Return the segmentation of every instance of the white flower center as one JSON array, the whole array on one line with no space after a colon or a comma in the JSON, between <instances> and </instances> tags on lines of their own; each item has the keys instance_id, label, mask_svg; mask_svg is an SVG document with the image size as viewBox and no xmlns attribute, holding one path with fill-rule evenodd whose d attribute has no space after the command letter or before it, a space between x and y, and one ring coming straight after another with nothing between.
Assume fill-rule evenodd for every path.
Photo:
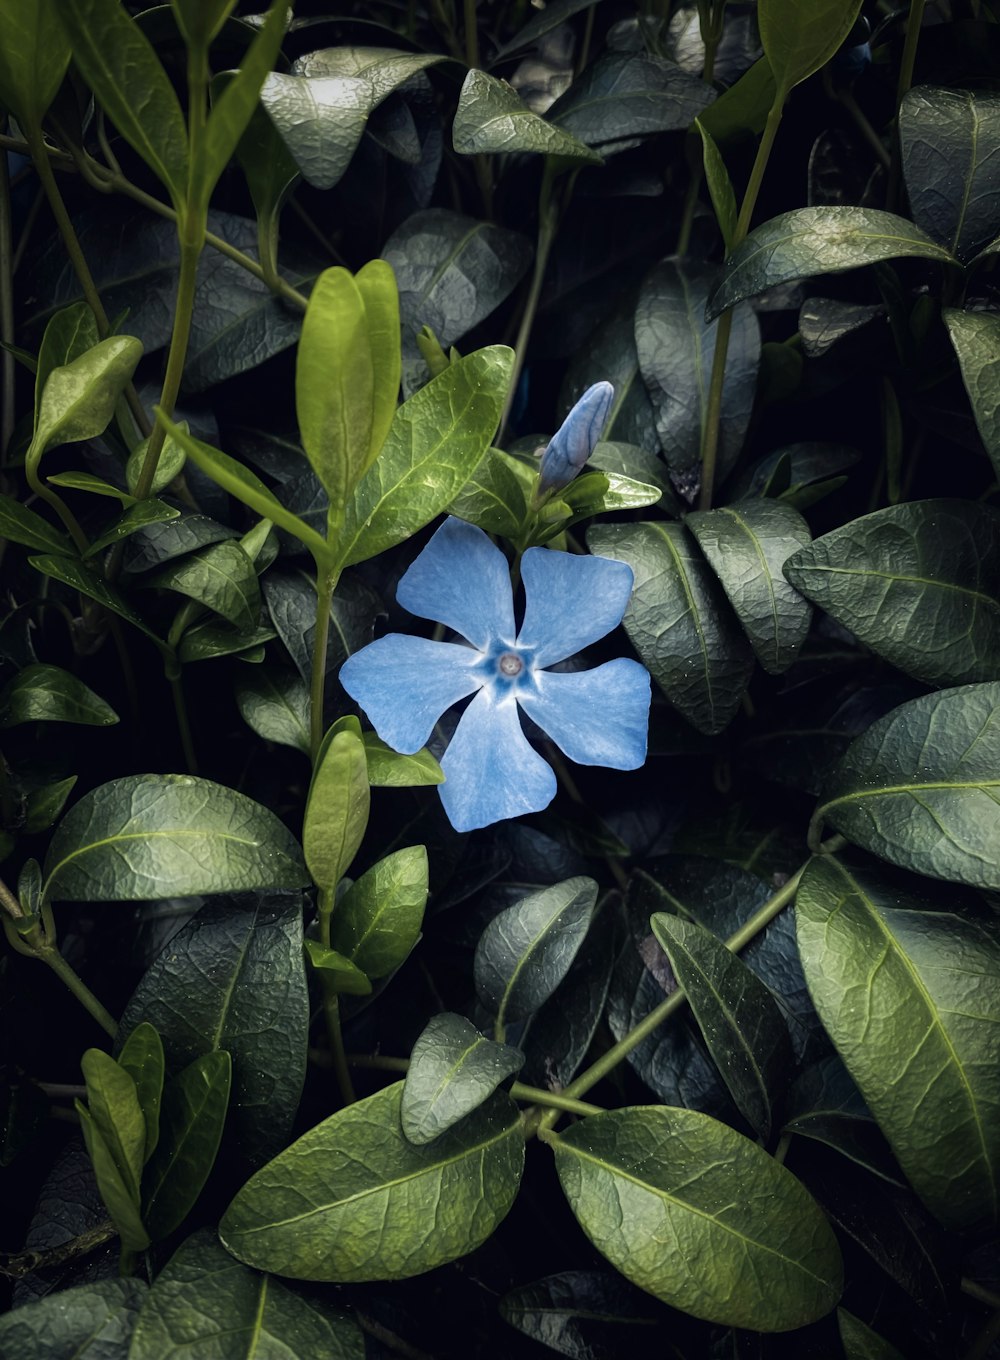
<instances>
[{"instance_id":1,"label":"white flower center","mask_svg":"<svg viewBox=\"0 0 1000 1360\"><path fill-rule=\"evenodd\" d=\"M499 659L499 671L505 676L510 677L514 677L522 673L524 669L524 664L521 658L516 654L512 652L508 652L501 655Z\"/></svg>"}]
</instances>

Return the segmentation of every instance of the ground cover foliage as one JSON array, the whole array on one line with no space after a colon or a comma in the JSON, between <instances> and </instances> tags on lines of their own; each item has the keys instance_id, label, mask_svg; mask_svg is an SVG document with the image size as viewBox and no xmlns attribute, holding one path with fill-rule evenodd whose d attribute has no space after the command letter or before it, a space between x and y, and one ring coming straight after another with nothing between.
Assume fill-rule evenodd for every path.
<instances>
[{"instance_id":1,"label":"ground cover foliage","mask_svg":"<svg viewBox=\"0 0 1000 1360\"><path fill-rule=\"evenodd\" d=\"M993 0L739 0L369 4L0 0L0 287L3 606L0 624L0 896L7 946L0 962L1 1358L510 1356L974 1360L998 1353L1000 1135L1000 306L1000 6ZM521 668L549 699L500 740L478 717ZM435 669L467 665L463 636L493 658L487 677L423 697ZM508 564L522 635L489 631L476 609L510 610ZM439 795L448 761L468 782L474 817ZM653 678L647 756L637 714L646 702L638 662Z\"/></svg>"}]
</instances>

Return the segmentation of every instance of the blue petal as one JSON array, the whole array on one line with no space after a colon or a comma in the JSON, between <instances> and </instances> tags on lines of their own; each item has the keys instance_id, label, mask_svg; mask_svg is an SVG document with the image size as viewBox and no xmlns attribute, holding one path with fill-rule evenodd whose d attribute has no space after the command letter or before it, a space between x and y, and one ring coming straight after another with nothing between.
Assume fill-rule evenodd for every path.
<instances>
[{"instance_id":1,"label":"blue petal","mask_svg":"<svg viewBox=\"0 0 1000 1360\"><path fill-rule=\"evenodd\" d=\"M519 691L518 700L535 723L576 763L628 770L639 768L646 759L648 718L651 696L650 678L644 667L632 659L620 658L585 672L567 673L538 672L535 677L537 689Z\"/></svg>"},{"instance_id":2,"label":"blue petal","mask_svg":"<svg viewBox=\"0 0 1000 1360\"><path fill-rule=\"evenodd\" d=\"M569 484L589 459L604 429L614 396L614 387L606 380L590 386L570 410L560 428L543 451L539 479L539 491L561 488Z\"/></svg>"},{"instance_id":3,"label":"blue petal","mask_svg":"<svg viewBox=\"0 0 1000 1360\"><path fill-rule=\"evenodd\" d=\"M438 719L448 708L483 685L483 674L473 669L481 659L476 651L462 646L391 633L353 654L342 666L338 676L344 689L363 709L381 739L398 752L411 755L424 747Z\"/></svg>"},{"instance_id":4,"label":"blue petal","mask_svg":"<svg viewBox=\"0 0 1000 1360\"><path fill-rule=\"evenodd\" d=\"M484 688L467 708L441 762L446 781L438 789L448 818L457 831L468 831L545 808L557 792L554 772L529 744L522 731L516 705L511 697L498 702L490 689Z\"/></svg>"},{"instance_id":5,"label":"blue petal","mask_svg":"<svg viewBox=\"0 0 1000 1360\"><path fill-rule=\"evenodd\" d=\"M632 591L633 573L628 564L601 557L577 555L535 547L523 555L521 571L526 593L526 611L516 645L535 649L534 664L542 668L568 658L604 636L620 623Z\"/></svg>"},{"instance_id":6,"label":"blue petal","mask_svg":"<svg viewBox=\"0 0 1000 1360\"><path fill-rule=\"evenodd\" d=\"M447 625L483 650L493 640L512 641L514 636L513 604L508 565L503 555L482 530L450 516L402 577L397 588L397 600L409 612Z\"/></svg>"}]
</instances>

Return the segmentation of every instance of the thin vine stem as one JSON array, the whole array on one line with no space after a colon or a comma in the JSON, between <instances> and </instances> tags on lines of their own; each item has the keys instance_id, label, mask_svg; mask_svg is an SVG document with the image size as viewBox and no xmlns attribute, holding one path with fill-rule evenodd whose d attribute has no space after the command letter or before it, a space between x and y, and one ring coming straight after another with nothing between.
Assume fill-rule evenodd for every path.
<instances>
[{"instance_id":1,"label":"thin vine stem","mask_svg":"<svg viewBox=\"0 0 1000 1360\"><path fill-rule=\"evenodd\" d=\"M356 1098L347 1055L344 1045L339 1006L339 996L332 982L324 971L320 970L324 1014L333 1067L344 1105L354 1104ZM335 901L335 889L324 889L319 892L318 914L320 942L327 949L331 949L331 922Z\"/></svg>"},{"instance_id":2,"label":"thin vine stem","mask_svg":"<svg viewBox=\"0 0 1000 1360\"><path fill-rule=\"evenodd\" d=\"M551 158L546 157L539 194L539 221L533 273L514 346L514 362L510 385L501 418L498 442L503 439L510 411L515 398L540 298L548 261L557 230L557 213L553 200L554 171Z\"/></svg>"},{"instance_id":3,"label":"thin vine stem","mask_svg":"<svg viewBox=\"0 0 1000 1360\"><path fill-rule=\"evenodd\" d=\"M605 1112L603 1107L569 1097L562 1092L556 1092L514 1081L508 1090L512 1098L520 1102L532 1105L542 1105L557 1111L586 1116ZM375 1054L371 1055L350 1053L346 1056L349 1067L405 1074L410 1068L410 1059Z\"/></svg>"},{"instance_id":4,"label":"thin vine stem","mask_svg":"<svg viewBox=\"0 0 1000 1360\"><path fill-rule=\"evenodd\" d=\"M115 1038L118 1028L117 1023L62 955L55 943L49 942L44 946L33 951L33 956L48 965L96 1022L111 1038Z\"/></svg>"}]
</instances>

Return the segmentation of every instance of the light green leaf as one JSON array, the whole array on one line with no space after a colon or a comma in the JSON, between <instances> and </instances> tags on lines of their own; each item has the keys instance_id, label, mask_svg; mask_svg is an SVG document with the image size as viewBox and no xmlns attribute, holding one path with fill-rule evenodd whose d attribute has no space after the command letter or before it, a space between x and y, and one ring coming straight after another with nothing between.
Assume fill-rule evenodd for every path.
<instances>
[{"instance_id":1,"label":"light green leaf","mask_svg":"<svg viewBox=\"0 0 1000 1360\"><path fill-rule=\"evenodd\" d=\"M490 447L457 496L448 507L448 512L491 533L500 535L511 541L518 540L522 533L531 496L537 480L537 469L533 470L522 461L498 449Z\"/></svg>"},{"instance_id":2,"label":"light green leaf","mask_svg":"<svg viewBox=\"0 0 1000 1360\"><path fill-rule=\"evenodd\" d=\"M131 1075L104 1051L92 1047L86 1051L81 1060L81 1067L86 1084L89 1115L106 1146L131 1200L138 1205L146 1136L145 1119L139 1102L136 1084Z\"/></svg>"},{"instance_id":3,"label":"light green leaf","mask_svg":"<svg viewBox=\"0 0 1000 1360\"><path fill-rule=\"evenodd\" d=\"M398 408L381 454L363 478L347 507L343 533L336 547L340 566L362 562L409 538L451 504L482 457L496 430L510 377L513 355L506 346L492 346L459 359Z\"/></svg>"},{"instance_id":4,"label":"light green leaf","mask_svg":"<svg viewBox=\"0 0 1000 1360\"><path fill-rule=\"evenodd\" d=\"M303 830L303 848L306 862L315 883L322 889L333 890L354 859L367 827L370 804L370 793L364 744L352 731L337 731L330 733L319 750L307 801Z\"/></svg>"},{"instance_id":5,"label":"light green leaf","mask_svg":"<svg viewBox=\"0 0 1000 1360\"><path fill-rule=\"evenodd\" d=\"M125 1247L133 1251L143 1251L150 1243L150 1238L142 1221L136 1193L126 1182L113 1154L95 1121L82 1103L77 1099L75 1106L101 1197Z\"/></svg>"},{"instance_id":6,"label":"light green leaf","mask_svg":"<svg viewBox=\"0 0 1000 1360\"><path fill-rule=\"evenodd\" d=\"M792 88L816 72L834 56L850 33L860 12L862 0L811 0L807 6L796 0L758 0L758 22L764 51L776 81L782 100Z\"/></svg>"},{"instance_id":7,"label":"light green leaf","mask_svg":"<svg viewBox=\"0 0 1000 1360\"><path fill-rule=\"evenodd\" d=\"M43 553L68 554L74 551L72 543L66 534L50 525L43 517L23 506L11 496L0 493L0 536Z\"/></svg>"},{"instance_id":8,"label":"light green leaf","mask_svg":"<svg viewBox=\"0 0 1000 1360\"><path fill-rule=\"evenodd\" d=\"M306 953L313 968L325 975L325 982L336 992L355 996L368 995L372 992L372 984L367 975L344 955L311 939L306 939L305 944Z\"/></svg>"},{"instance_id":9,"label":"light green leaf","mask_svg":"<svg viewBox=\"0 0 1000 1360\"><path fill-rule=\"evenodd\" d=\"M840 272L892 259L909 257L956 265L955 258L906 219L879 210L850 206L824 206L806 207L783 213L759 226L728 256L709 301L707 314L710 320L741 301L780 285L815 275Z\"/></svg>"},{"instance_id":10,"label":"light green leaf","mask_svg":"<svg viewBox=\"0 0 1000 1360\"><path fill-rule=\"evenodd\" d=\"M145 1130L143 1161L147 1162L155 1149L159 1138L160 1110L165 1070L164 1046L155 1027L144 1020L132 1029L117 1055L117 1063L128 1075L135 1085L139 1106L143 1115Z\"/></svg>"},{"instance_id":11,"label":"light green leaf","mask_svg":"<svg viewBox=\"0 0 1000 1360\"><path fill-rule=\"evenodd\" d=\"M294 671L265 666L237 679L235 689L236 702L243 719L262 739L293 747L307 755L310 751L309 710L309 690L304 681Z\"/></svg>"},{"instance_id":12,"label":"light green leaf","mask_svg":"<svg viewBox=\"0 0 1000 1360\"><path fill-rule=\"evenodd\" d=\"M724 160L715 140L700 118L694 121L702 140L704 173L718 224L727 253L732 249L738 217L738 210L733 186Z\"/></svg>"},{"instance_id":13,"label":"light green leaf","mask_svg":"<svg viewBox=\"0 0 1000 1360\"><path fill-rule=\"evenodd\" d=\"M331 921L331 945L370 977L379 978L391 972L406 959L419 937L428 891L428 866L425 846L413 846L396 851L380 860L355 881L337 904Z\"/></svg>"},{"instance_id":14,"label":"light green leaf","mask_svg":"<svg viewBox=\"0 0 1000 1360\"><path fill-rule=\"evenodd\" d=\"M117 500L125 507L135 504L135 498L129 493L122 490L103 479L84 471L68 471L47 476L46 480L54 485L82 491Z\"/></svg>"},{"instance_id":15,"label":"light green leaf","mask_svg":"<svg viewBox=\"0 0 1000 1360\"><path fill-rule=\"evenodd\" d=\"M108 547L127 538L136 532L153 524L163 523L179 517L180 511L176 508L153 496L148 499L130 505L92 542L84 555L85 560L92 558Z\"/></svg>"},{"instance_id":16,"label":"light green leaf","mask_svg":"<svg viewBox=\"0 0 1000 1360\"><path fill-rule=\"evenodd\" d=\"M235 7L236 0L170 0L178 28L188 45L195 48L207 49L222 28L227 18Z\"/></svg>"},{"instance_id":17,"label":"light green leaf","mask_svg":"<svg viewBox=\"0 0 1000 1360\"><path fill-rule=\"evenodd\" d=\"M560 1182L574 1213L596 1248L631 1281L677 1309L720 1324L766 1332L793 1330L825 1316L839 1300L843 1270L836 1239L817 1205L798 1180L751 1141L705 1114L691 1110L647 1106L626 1108L584 1119L558 1136L551 1135Z\"/></svg>"},{"instance_id":18,"label":"light green leaf","mask_svg":"<svg viewBox=\"0 0 1000 1360\"><path fill-rule=\"evenodd\" d=\"M370 440L362 470L366 471L380 454L393 422L398 405L401 373L401 343L399 293L393 269L385 259L371 259L355 274L355 281L364 302L367 338L373 365L373 395Z\"/></svg>"},{"instance_id":19,"label":"light green leaf","mask_svg":"<svg viewBox=\"0 0 1000 1360\"><path fill-rule=\"evenodd\" d=\"M794 1060L787 1024L772 992L744 962L704 926L666 913L655 913L649 922L656 938L668 957L677 983L683 988L709 1051L739 1109L761 1139L766 1141L771 1132L774 1112L792 1073Z\"/></svg>"},{"instance_id":20,"label":"light green leaf","mask_svg":"<svg viewBox=\"0 0 1000 1360\"><path fill-rule=\"evenodd\" d=\"M534 153L557 156L578 162L601 163L602 157L571 134L531 112L514 89L507 82L488 75L480 70L470 69L463 84L452 128L454 150L463 155L506 152Z\"/></svg>"},{"instance_id":21,"label":"light green leaf","mask_svg":"<svg viewBox=\"0 0 1000 1360\"><path fill-rule=\"evenodd\" d=\"M993 312L969 312L944 308L942 315L959 361L963 382L970 401L977 428L993 467L995 476L1000 480L1000 314Z\"/></svg>"},{"instance_id":22,"label":"light green leaf","mask_svg":"<svg viewBox=\"0 0 1000 1360\"><path fill-rule=\"evenodd\" d=\"M594 880L580 875L537 892L495 915L477 942L474 963L475 987L482 1003L497 1017L498 1033L506 1022L523 1019L539 1008L565 977L589 929L597 899L598 885Z\"/></svg>"},{"instance_id":23,"label":"light green leaf","mask_svg":"<svg viewBox=\"0 0 1000 1360\"><path fill-rule=\"evenodd\" d=\"M136 1278L102 1280L92 1284L58 1290L30 1303L24 1304L0 1317L0 1352L14 1360L104 1360L126 1355L140 1309L147 1294L147 1284Z\"/></svg>"},{"instance_id":24,"label":"light green leaf","mask_svg":"<svg viewBox=\"0 0 1000 1360\"><path fill-rule=\"evenodd\" d=\"M407 1278L466 1255L485 1242L506 1215L516 1195L523 1169L524 1145L519 1113L512 1100L501 1092L429 1147L418 1148L407 1142L399 1122L402 1082L341 1110L307 1133L256 1175L238 1193L223 1217L219 1234L228 1251L248 1264L294 1278L343 1282Z\"/></svg>"},{"instance_id":25,"label":"light green leaf","mask_svg":"<svg viewBox=\"0 0 1000 1360\"><path fill-rule=\"evenodd\" d=\"M55 721L107 727L118 722L118 716L110 706L81 681L60 667L46 664L32 664L23 669L0 690L0 728L7 728L31 721Z\"/></svg>"},{"instance_id":26,"label":"light green leaf","mask_svg":"<svg viewBox=\"0 0 1000 1360\"><path fill-rule=\"evenodd\" d=\"M96 437L104 431L112 419L118 399L130 379L143 352L142 342L132 336L114 336L102 341L68 364L54 369L48 374L38 407L38 417L28 458L35 461L53 444L76 442Z\"/></svg>"},{"instance_id":27,"label":"light green leaf","mask_svg":"<svg viewBox=\"0 0 1000 1360\"><path fill-rule=\"evenodd\" d=\"M808 604L782 575L782 568L791 555L810 543L809 525L792 506L775 500L758 499L741 501L720 509L688 515L685 521L719 579L760 662L770 674L781 674L793 664L808 633L812 612Z\"/></svg>"},{"instance_id":28,"label":"light green leaf","mask_svg":"<svg viewBox=\"0 0 1000 1360\"><path fill-rule=\"evenodd\" d=\"M964 1231L995 1222L1000 1210L1000 1040L1000 938L992 924L955 890L927 892L927 885L875 866L820 855L811 860L798 890L796 916L800 954L809 989L824 1026L888 1140L906 1176L931 1212L950 1230Z\"/></svg>"},{"instance_id":29,"label":"light green leaf","mask_svg":"<svg viewBox=\"0 0 1000 1360\"><path fill-rule=\"evenodd\" d=\"M143 580L142 585L176 591L220 615L242 632L249 633L258 625L261 601L258 580L254 566L241 544L231 541L224 541L204 548L169 564L160 571Z\"/></svg>"},{"instance_id":30,"label":"light green leaf","mask_svg":"<svg viewBox=\"0 0 1000 1360\"><path fill-rule=\"evenodd\" d=\"M35 0L29 5L20 0L4 0L0 5L0 104L12 111L22 125L40 129L41 121L55 97L66 73L71 57L70 47L59 20L60 0Z\"/></svg>"},{"instance_id":31,"label":"light green leaf","mask_svg":"<svg viewBox=\"0 0 1000 1360\"><path fill-rule=\"evenodd\" d=\"M887 661L930 685L950 685L1000 678L1000 512L983 503L948 500L926 500L895 505L855 519L819 539L786 562L785 573L794 586Z\"/></svg>"},{"instance_id":32,"label":"light green leaf","mask_svg":"<svg viewBox=\"0 0 1000 1360\"><path fill-rule=\"evenodd\" d=\"M143 1176L143 1217L153 1242L162 1241L178 1228L195 1205L214 1164L227 1115L232 1072L229 1052L217 1049L198 1058L165 1085L161 1109L161 1137Z\"/></svg>"},{"instance_id":33,"label":"light green leaf","mask_svg":"<svg viewBox=\"0 0 1000 1360\"><path fill-rule=\"evenodd\" d=\"M682 525L656 521L640 524L594 525L587 532L588 547L597 554L627 562L635 573L635 587L622 622L640 657L672 704L699 730L712 735L723 730L735 714L754 665L752 655L712 571L700 553L694 538Z\"/></svg>"},{"instance_id":34,"label":"light green leaf","mask_svg":"<svg viewBox=\"0 0 1000 1360\"><path fill-rule=\"evenodd\" d=\"M520 1071L525 1055L515 1048L488 1040L464 1017L451 1013L436 1015L427 1025L413 1048L403 1091L400 1113L403 1132L410 1143L420 1146L429 1144L489 1098L502 1081Z\"/></svg>"},{"instance_id":35,"label":"light green leaf","mask_svg":"<svg viewBox=\"0 0 1000 1360\"><path fill-rule=\"evenodd\" d=\"M603 471L593 467L575 478L561 493L561 499L573 512L571 524L575 524L599 514L641 508L658 503L662 494L659 488L614 471Z\"/></svg>"},{"instance_id":36,"label":"light green leaf","mask_svg":"<svg viewBox=\"0 0 1000 1360\"><path fill-rule=\"evenodd\" d=\"M154 497L167 488L170 484L182 471L186 460L185 449L169 434L164 443L150 490ZM130 492L134 494L145 460L149 442L148 438L141 441L129 456L125 470L126 484ZM185 434L189 434L188 422L184 421L179 424Z\"/></svg>"},{"instance_id":37,"label":"light green leaf","mask_svg":"<svg viewBox=\"0 0 1000 1360\"><path fill-rule=\"evenodd\" d=\"M903 704L875 723L852 743L824 784L814 823L829 822L850 840L886 860L919 873L987 888L1000 889L1000 683L993 682L940 691Z\"/></svg>"},{"instance_id":38,"label":"light green leaf","mask_svg":"<svg viewBox=\"0 0 1000 1360\"><path fill-rule=\"evenodd\" d=\"M66 366L96 346L100 338L94 313L86 302L80 301L59 310L51 318L46 326L39 351L35 378L34 401L34 421L37 428L42 393L49 376L54 369Z\"/></svg>"},{"instance_id":39,"label":"light green leaf","mask_svg":"<svg viewBox=\"0 0 1000 1360\"><path fill-rule=\"evenodd\" d=\"M176 775L142 775L116 779L87 793L62 821L50 845L44 866L46 900L111 901L145 900L272 887L298 888L308 882L298 845L273 812L235 791L205 779Z\"/></svg>"},{"instance_id":40,"label":"light green leaf","mask_svg":"<svg viewBox=\"0 0 1000 1360\"><path fill-rule=\"evenodd\" d=\"M411 756L396 752L370 730L362 734L367 760L369 784L374 787L411 787L432 786L444 782L444 775L438 762L425 747Z\"/></svg>"},{"instance_id":41,"label":"light green leaf","mask_svg":"<svg viewBox=\"0 0 1000 1360\"><path fill-rule=\"evenodd\" d=\"M29 564L43 574L57 580L97 602L126 620L149 638L162 650L166 650L166 646L131 607L117 590L110 586L87 564L68 556L43 555L29 558Z\"/></svg>"}]
</instances>

